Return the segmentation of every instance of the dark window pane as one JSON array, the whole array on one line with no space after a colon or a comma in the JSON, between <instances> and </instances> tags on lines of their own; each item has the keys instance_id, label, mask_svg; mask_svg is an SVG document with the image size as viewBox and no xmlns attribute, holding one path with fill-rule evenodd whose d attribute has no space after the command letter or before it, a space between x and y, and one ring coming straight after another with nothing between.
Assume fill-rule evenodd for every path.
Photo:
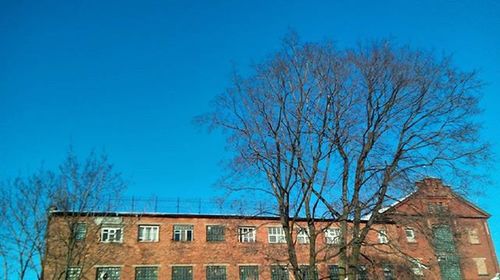
<instances>
[{"instance_id":1,"label":"dark window pane","mask_svg":"<svg viewBox=\"0 0 500 280\"><path fill-rule=\"evenodd\" d=\"M330 265L329 268L329 272L330 280L340 280L340 275L339 267L336 265Z\"/></svg>"},{"instance_id":2,"label":"dark window pane","mask_svg":"<svg viewBox=\"0 0 500 280\"><path fill-rule=\"evenodd\" d=\"M287 268L282 266L277 265L273 265L272 267L271 265L271 276L272 280L289 280L289 276Z\"/></svg>"},{"instance_id":3,"label":"dark window pane","mask_svg":"<svg viewBox=\"0 0 500 280\"><path fill-rule=\"evenodd\" d=\"M303 265L305 266L300 266L301 276L302 274L302 279L307 280L317 280L318 278L317 270L315 268L311 268L308 266Z\"/></svg>"},{"instance_id":4,"label":"dark window pane","mask_svg":"<svg viewBox=\"0 0 500 280\"><path fill-rule=\"evenodd\" d=\"M158 278L158 268L156 267L137 267L136 270L136 275L135 279L138 280L157 280Z\"/></svg>"},{"instance_id":5,"label":"dark window pane","mask_svg":"<svg viewBox=\"0 0 500 280\"><path fill-rule=\"evenodd\" d=\"M78 241L86 239L85 238L87 229L87 225L84 223L77 223L73 225L73 233L74 239Z\"/></svg>"},{"instance_id":6,"label":"dark window pane","mask_svg":"<svg viewBox=\"0 0 500 280\"><path fill-rule=\"evenodd\" d=\"M121 268L117 267L99 267L101 268L97 268L97 272L96 274L97 280L120 280L120 276Z\"/></svg>"},{"instance_id":7,"label":"dark window pane","mask_svg":"<svg viewBox=\"0 0 500 280\"><path fill-rule=\"evenodd\" d=\"M224 226L218 225L210 225L206 227L207 229L207 241L224 241Z\"/></svg>"},{"instance_id":8,"label":"dark window pane","mask_svg":"<svg viewBox=\"0 0 500 280\"><path fill-rule=\"evenodd\" d=\"M207 266L206 271L206 279L209 280L226 280L226 267L222 266Z\"/></svg>"},{"instance_id":9,"label":"dark window pane","mask_svg":"<svg viewBox=\"0 0 500 280\"><path fill-rule=\"evenodd\" d=\"M258 266L240 266L240 280L257 280L259 279Z\"/></svg>"},{"instance_id":10,"label":"dark window pane","mask_svg":"<svg viewBox=\"0 0 500 280\"><path fill-rule=\"evenodd\" d=\"M193 278L193 270L191 266L175 266L173 267L172 268L172 280L192 280Z\"/></svg>"}]
</instances>

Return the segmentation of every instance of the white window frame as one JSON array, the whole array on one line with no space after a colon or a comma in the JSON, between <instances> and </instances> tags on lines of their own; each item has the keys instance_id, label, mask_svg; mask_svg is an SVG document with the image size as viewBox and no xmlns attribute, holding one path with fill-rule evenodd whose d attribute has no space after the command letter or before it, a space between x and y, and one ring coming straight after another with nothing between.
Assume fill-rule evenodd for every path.
<instances>
[{"instance_id":1,"label":"white window frame","mask_svg":"<svg viewBox=\"0 0 500 280\"><path fill-rule=\"evenodd\" d=\"M415 243L416 242L416 238L415 231L413 228L405 228L404 231L406 238L407 242L411 243ZM411 236L408 235L408 233L411 233Z\"/></svg>"},{"instance_id":2,"label":"white window frame","mask_svg":"<svg viewBox=\"0 0 500 280\"><path fill-rule=\"evenodd\" d=\"M138 241L141 242L158 242L159 240L159 225L139 225L138 232Z\"/></svg>"},{"instance_id":3,"label":"white window frame","mask_svg":"<svg viewBox=\"0 0 500 280\"><path fill-rule=\"evenodd\" d=\"M285 232L282 226L272 226L267 228L268 230L268 242L271 244L287 243L286 242Z\"/></svg>"},{"instance_id":4,"label":"white window frame","mask_svg":"<svg viewBox=\"0 0 500 280\"><path fill-rule=\"evenodd\" d=\"M412 261L413 266L411 269L414 275L419 276L424 276L424 269L428 269L423 263L422 265L421 259L410 259L411 263Z\"/></svg>"},{"instance_id":5,"label":"white window frame","mask_svg":"<svg viewBox=\"0 0 500 280\"><path fill-rule=\"evenodd\" d=\"M100 241L103 243L122 243L123 241L123 227L113 226L104 226L102 227L101 228L101 232ZM119 233L119 239L116 239L117 233L118 231ZM104 236L106 235L108 236L105 240Z\"/></svg>"},{"instance_id":6,"label":"white window frame","mask_svg":"<svg viewBox=\"0 0 500 280\"><path fill-rule=\"evenodd\" d=\"M389 238L387 234L387 231L384 229L382 229L378 231L378 238L379 244L385 244L389 243Z\"/></svg>"},{"instance_id":7,"label":"white window frame","mask_svg":"<svg viewBox=\"0 0 500 280\"><path fill-rule=\"evenodd\" d=\"M180 242L190 242L194 240L194 226L190 224L177 224L173 225L173 241ZM179 237L179 239L176 239L177 234ZM182 227L178 229L175 228L178 227ZM188 234L190 231L190 235ZM181 228L184 227L186 228Z\"/></svg>"},{"instance_id":8,"label":"white window frame","mask_svg":"<svg viewBox=\"0 0 500 280\"><path fill-rule=\"evenodd\" d=\"M326 244L333 245L337 245L341 244L341 229L337 227L326 228L324 235L325 233L325 240Z\"/></svg>"},{"instance_id":9,"label":"white window frame","mask_svg":"<svg viewBox=\"0 0 500 280\"><path fill-rule=\"evenodd\" d=\"M297 243L302 244L309 244L310 242L310 238L309 229L307 228L303 228L299 227L297 230Z\"/></svg>"},{"instance_id":10,"label":"white window frame","mask_svg":"<svg viewBox=\"0 0 500 280\"><path fill-rule=\"evenodd\" d=\"M256 227L246 226L240 226L238 229L239 242L242 243L255 243L256 241Z\"/></svg>"}]
</instances>

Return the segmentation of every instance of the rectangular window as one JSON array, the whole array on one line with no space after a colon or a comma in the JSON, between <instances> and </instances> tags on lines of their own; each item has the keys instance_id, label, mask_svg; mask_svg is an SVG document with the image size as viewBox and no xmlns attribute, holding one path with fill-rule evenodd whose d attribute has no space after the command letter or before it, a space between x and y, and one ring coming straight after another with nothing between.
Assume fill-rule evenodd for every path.
<instances>
[{"instance_id":1,"label":"rectangular window","mask_svg":"<svg viewBox=\"0 0 500 280\"><path fill-rule=\"evenodd\" d=\"M239 268L240 280L258 280L259 278L258 266L240 266Z\"/></svg>"},{"instance_id":2,"label":"rectangular window","mask_svg":"<svg viewBox=\"0 0 500 280\"><path fill-rule=\"evenodd\" d=\"M268 239L269 243L286 243L285 233L283 228L281 227L269 227L268 230Z\"/></svg>"},{"instance_id":3,"label":"rectangular window","mask_svg":"<svg viewBox=\"0 0 500 280\"><path fill-rule=\"evenodd\" d=\"M328 244L337 245L341 244L341 229L339 228L329 228L325 230L325 235L326 243Z\"/></svg>"},{"instance_id":4,"label":"rectangular window","mask_svg":"<svg viewBox=\"0 0 500 280\"><path fill-rule=\"evenodd\" d=\"M407 241L407 242L412 243L416 242L415 235L415 231L411 228L405 228L405 233Z\"/></svg>"},{"instance_id":5,"label":"rectangular window","mask_svg":"<svg viewBox=\"0 0 500 280\"><path fill-rule=\"evenodd\" d=\"M80 279L81 271L81 267L68 267L66 270L66 275L65 279L68 280L78 280Z\"/></svg>"},{"instance_id":6,"label":"rectangular window","mask_svg":"<svg viewBox=\"0 0 500 280\"><path fill-rule=\"evenodd\" d=\"M97 280L120 280L120 276L121 268L119 267L98 267L97 270L96 274Z\"/></svg>"},{"instance_id":7,"label":"rectangular window","mask_svg":"<svg viewBox=\"0 0 500 280\"><path fill-rule=\"evenodd\" d=\"M436 203L432 203L428 204L428 210L430 213L437 214L444 214L447 210L447 205L442 202L438 202Z\"/></svg>"},{"instance_id":8,"label":"rectangular window","mask_svg":"<svg viewBox=\"0 0 500 280\"><path fill-rule=\"evenodd\" d=\"M470 245L471 244L480 244L480 242L477 229L473 228L472 228L468 230L468 236Z\"/></svg>"},{"instance_id":9,"label":"rectangular window","mask_svg":"<svg viewBox=\"0 0 500 280\"><path fill-rule=\"evenodd\" d=\"M417 266L415 266L411 268L412 271L414 275L419 276L423 276L424 274L422 268Z\"/></svg>"},{"instance_id":10,"label":"rectangular window","mask_svg":"<svg viewBox=\"0 0 500 280\"><path fill-rule=\"evenodd\" d=\"M297 242L300 244L308 244L309 242L309 230L306 228L299 228L297 232Z\"/></svg>"},{"instance_id":11,"label":"rectangular window","mask_svg":"<svg viewBox=\"0 0 500 280\"><path fill-rule=\"evenodd\" d=\"M224 226L220 225L208 225L206 228L206 233L207 241L224 241L225 239L225 230Z\"/></svg>"},{"instance_id":12,"label":"rectangular window","mask_svg":"<svg viewBox=\"0 0 500 280\"><path fill-rule=\"evenodd\" d=\"M361 265L361 266L356 267L358 268L353 267L349 268L352 270L356 269L358 274L357 276L357 280L368 280L368 272L365 266Z\"/></svg>"},{"instance_id":13,"label":"rectangular window","mask_svg":"<svg viewBox=\"0 0 500 280\"><path fill-rule=\"evenodd\" d=\"M193 239L193 225L174 225L174 235L173 240L176 241L192 241Z\"/></svg>"},{"instance_id":14,"label":"rectangular window","mask_svg":"<svg viewBox=\"0 0 500 280\"><path fill-rule=\"evenodd\" d=\"M122 242L122 228L120 227L102 227L101 230L101 242L118 243Z\"/></svg>"},{"instance_id":15,"label":"rectangular window","mask_svg":"<svg viewBox=\"0 0 500 280\"><path fill-rule=\"evenodd\" d=\"M172 280L192 280L193 278L193 268L190 266L173 266L172 269Z\"/></svg>"},{"instance_id":16,"label":"rectangular window","mask_svg":"<svg viewBox=\"0 0 500 280\"><path fill-rule=\"evenodd\" d=\"M473 258L474 262L475 262L478 273L478 275L488 275L488 273L485 260L487 259L483 258Z\"/></svg>"},{"instance_id":17,"label":"rectangular window","mask_svg":"<svg viewBox=\"0 0 500 280\"><path fill-rule=\"evenodd\" d=\"M74 240L79 241L84 240L86 235L87 230L87 226L86 223L79 222L79 223L74 223L72 229Z\"/></svg>"},{"instance_id":18,"label":"rectangular window","mask_svg":"<svg viewBox=\"0 0 500 280\"><path fill-rule=\"evenodd\" d=\"M156 267L136 267L135 272L135 279L138 280L157 280L158 278L158 268Z\"/></svg>"},{"instance_id":19,"label":"rectangular window","mask_svg":"<svg viewBox=\"0 0 500 280\"><path fill-rule=\"evenodd\" d=\"M138 234L138 240L141 242L158 242L159 240L159 226L155 225L139 225Z\"/></svg>"},{"instance_id":20,"label":"rectangular window","mask_svg":"<svg viewBox=\"0 0 500 280\"><path fill-rule=\"evenodd\" d=\"M329 276L329 280L340 280L340 270L338 265L330 265L328 266Z\"/></svg>"},{"instance_id":21,"label":"rectangular window","mask_svg":"<svg viewBox=\"0 0 500 280\"><path fill-rule=\"evenodd\" d=\"M388 264L385 264L383 267L384 280L395 280L394 274L394 270L392 265Z\"/></svg>"},{"instance_id":22,"label":"rectangular window","mask_svg":"<svg viewBox=\"0 0 500 280\"><path fill-rule=\"evenodd\" d=\"M303 280L318 280L318 274L316 268L311 268L311 267L307 265L303 265L299 267L301 274Z\"/></svg>"},{"instance_id":23,"label":"rectangular window","mask_svg":"<svg viewBox=\"0 0 500 280\"><path fill-rule=\"evenodd\" d=\"M275 265L271 266L271 280L289 280L289 275L288 270L286 267L278 265Z\"/></svg>"},{"instance_id":24,"label":"rectangular window","mask_svg":"<svg viewBox=\"0 0 500 280\"><path fill-rule=\"evenodd\" d=\"M239 242L244 243L251 243L256 242L256 228L254 227L240 227L238 228Z\"/></svg>"},{"instance_id":25,"label":"rectangular window","mask_svg":"<svg viewBox=\"0 0 500 280\"><path fill-rule=\"evenodd\" d=\"M207 266L206 269L206 279L209 280L226 280L226 267L224 266Z\"/></svg>"},{"instance_id":26,"label":"rectangular window","mask_svg":"<svg viewBox=\"0 0 500 280\"><path fill-rule=\"evenodd\" d=\"M389 242L386 230L379 230L378 235L378 240L380 244L387 244Z\"/></svg>"}]
</instances>

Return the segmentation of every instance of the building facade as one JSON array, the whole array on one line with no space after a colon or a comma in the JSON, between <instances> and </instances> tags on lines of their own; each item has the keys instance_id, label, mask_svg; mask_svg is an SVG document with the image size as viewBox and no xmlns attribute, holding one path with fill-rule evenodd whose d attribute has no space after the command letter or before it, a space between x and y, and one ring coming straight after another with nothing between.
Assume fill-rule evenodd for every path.
<instances>
[{"instance_id":1,"label":"building facade","mask_svg":"<svg viewBox=\"0 0 500 280\"><path fill-rule=\"evenodd\" d=\"M255 217L228 215L202 215L147 213L74 213L53 211L48 224L46 255L44 261L44 279L59 279L190 280L222 280L229 279L256 280L276 280L293 279L287 268L287 249L283 230L277 217ZM487 222L488 214L455 193L436 179L425 179L417 184L417 190L397 203L383 210L383 219L374 225L363 247L363 262L357 269L359 279L492 279L499 271L498 264ZM343 269L338 258L340 239L340 227L334 220L318 220L315 226L322 230L316 239L318 265L315 269L309 268L309 234L300 220L294 227L294 237L299 263L308 279L343 279Z\"/></svg>"}]
</instances>

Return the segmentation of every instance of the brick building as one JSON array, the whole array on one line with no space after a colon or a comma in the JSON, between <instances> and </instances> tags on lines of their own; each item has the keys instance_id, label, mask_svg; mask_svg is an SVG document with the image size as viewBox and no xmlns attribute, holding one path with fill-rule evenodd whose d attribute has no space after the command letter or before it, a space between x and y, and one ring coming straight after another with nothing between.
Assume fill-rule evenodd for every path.
<instances>
[{"instance_id":1,"label":"brick building","mask_svg":"<svg viewBox=\"0 0 500 280\"><path fill-rule=\"evenodd\" d=\"M286 261L287 253L282 229L276 217L256 217L229 215L208 215L141 213L73 213L53 211L49 223L47 238L47 251L44 263L44 279L148 279L200 280L245 279L289 279ZM363 251L364 263L358 269L358 279L492 279L499 270L495 253L487 222L488 214L452 191L436 179L426 179L417 183L417 190L397 203L383 210L384 218L376 224L368 237ZM317 271L307 269L309 236L298 224L295 239L299 262L311 279L341 279L342 269L338 262L339 226L335 221L318 220L317 226L325 229L316 239L319 250Z\"/></svg>"}]
</instances>

